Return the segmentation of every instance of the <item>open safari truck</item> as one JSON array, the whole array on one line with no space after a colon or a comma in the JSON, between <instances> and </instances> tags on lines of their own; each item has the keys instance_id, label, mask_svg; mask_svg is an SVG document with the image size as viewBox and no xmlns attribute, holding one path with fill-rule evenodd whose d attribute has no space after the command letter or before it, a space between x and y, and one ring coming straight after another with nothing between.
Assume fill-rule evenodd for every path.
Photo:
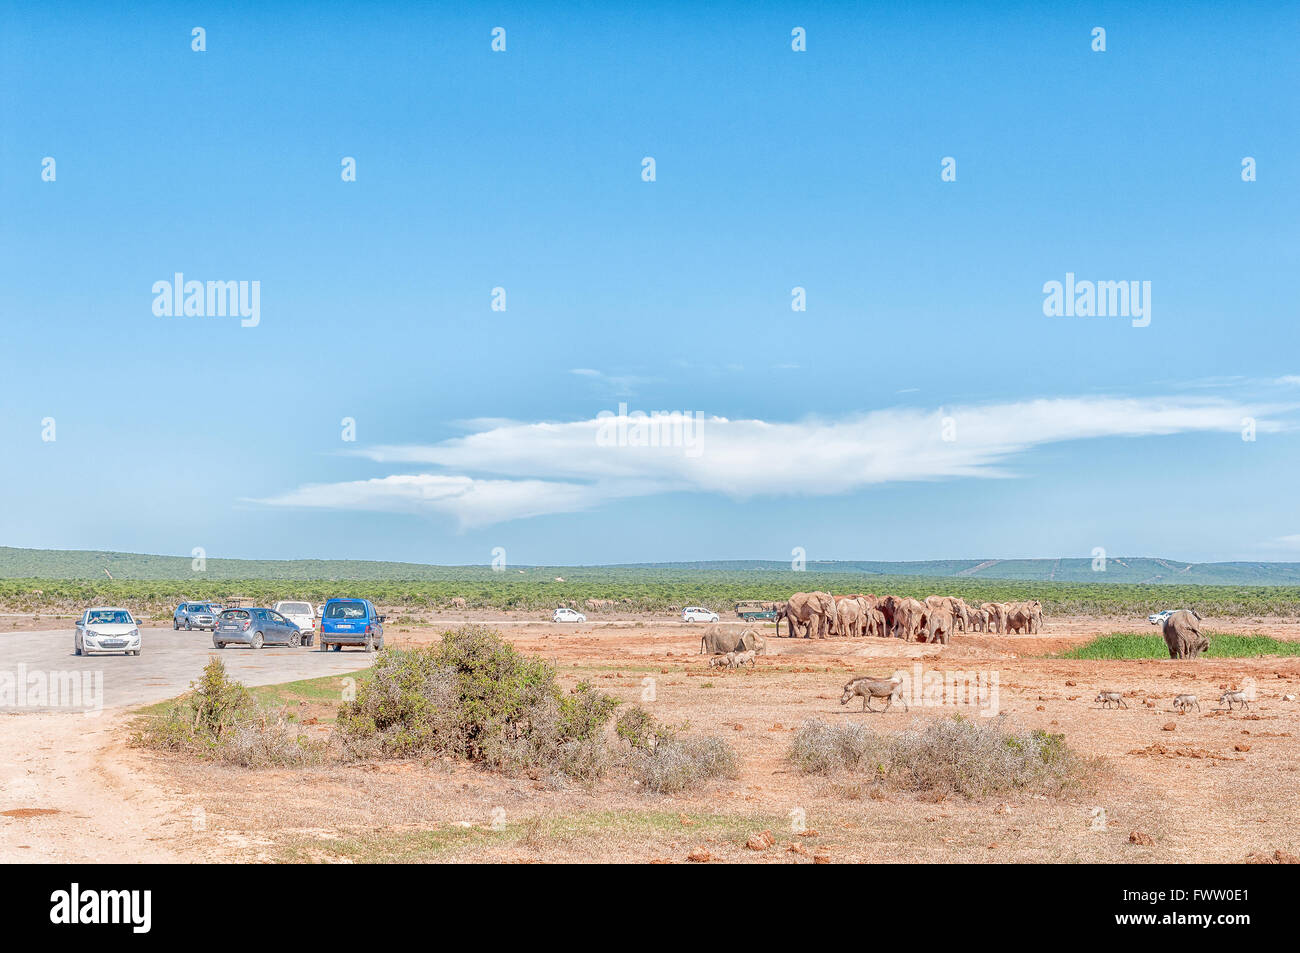
<instances>
[{"instance_id":1,"label":"open safari truck","mask_svg":"<svg viewBox=\"0 0 1300 953\"><path fill-rule=\"evenodd\" d=\"M736 614L742 619L749 621L772 620L778 616L774 603L750 600L738 602L735 607Z\"/></svg>"}]
</instances>

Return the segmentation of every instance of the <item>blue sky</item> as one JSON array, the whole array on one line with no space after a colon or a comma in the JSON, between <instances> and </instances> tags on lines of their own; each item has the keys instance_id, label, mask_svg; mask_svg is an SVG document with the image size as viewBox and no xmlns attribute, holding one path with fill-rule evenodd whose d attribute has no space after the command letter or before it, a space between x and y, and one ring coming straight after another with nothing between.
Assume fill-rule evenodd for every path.
<instances>
[{"instance_id":1,"label":"blue sky","mask_svg":"<svg viewBox=\"0 0 1300 953\"><path fill-rule=\"evenodd\" d=\"M483 564L498 545L518 564L729 558L893 559L1150 554L1195 560L1300 558L1300 513L1294 492L1300 395L1295 277L1300 271L1300 6L1256 4L1248 15L1212 4L707 4L491 4L450 13L427 4L57 6L17 2L0 10L0 433L5 451L0 544L269 558L330 557ZM190 279L260 281L260 319L155 316L152 285L178 272ZM1151 282L1151 321L1043 315L1044 284L1079 279ZM599 446L595 420L620 406L702 414L698 451ZM356 157L357 182L340 180L342 157ZM1256 158L1258 181L1242 182L1242 157ZM793 27L807 29L807 52L790 50ZM1258 420L1257 440L1241 440L1241 417ZM945 156L957 159L957 181L940 181ZM490 50L494 26L506 28L507 51ZM206 29L206 52L191 51L192 27ZM807 311L791 311L793 287L806 288ZM507 311L491 310L492 288L506 288ZM1106 52L1091 50L1093 27L1106 28ZM655 157L656 181L642 181L642 157ZM56 181L41 181L45 156L56 159ZM356 441L341 440L343 417L355 419Z\"/></svg>"}]
</instances>

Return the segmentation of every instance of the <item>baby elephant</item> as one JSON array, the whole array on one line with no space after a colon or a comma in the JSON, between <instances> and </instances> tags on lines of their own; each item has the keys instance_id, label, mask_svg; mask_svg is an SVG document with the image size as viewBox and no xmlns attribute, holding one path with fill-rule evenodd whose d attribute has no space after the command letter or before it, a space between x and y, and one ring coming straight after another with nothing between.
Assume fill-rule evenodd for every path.
<instances>
[{"instance_id":1,"label":"baby elephant","mask_svg":"<svg viewBox=\"0 0 1300 953\"><path fill-rule=\"evenodd\" d=\"M1121 692L1115 691L1102 691L1097 696L1095 701L1102 704L1102 707L1108 709L1113 706L1127 708Z\"/></svg>"},{"instance_id":2,"label":"baby elephant","mask_svg":"<svg viewBox=\"0 0 1300 953\"><path fill-rule=\"evenodd\" d=\"M1192 694L1183 694L1176 697L1173 701L1173 706L1175 710L1186 712L1193 707L1198 711L1202 710L1197 696Z\"/></svg>"},{"instance_id":3,"label":"baby elephant","mask_svg":"<svg viewBox=\"0 0 1300 953\"><path fill-rule=\"evenodd\" d=\"M1243 691L1237 690L1224 692L1221 696L1220 700L1220 704L1226 703L1231 711L1235 702L1248 709L1250 706L1246 693Z\"/></svg>"},{"instance_id":4,"label":"baby elephant","mask_svg":"<svg viewBox=\"0 0 1300 953\"><path fill-rule=\"evenodd\" d=\"M871 698L888 698L887 704L880 712L888 711L895 699L901 701L906 712L909 708L901 690L902 680L897 675L885 680L865 676L855 678L846 683L840 704L845 706L854 696L861 696L863 700L863 710L878 711L868 705Z\"/></svg>"},{"instance_id":5,"label":"baby elephant","mask_svg":"<svg viewBox=\"0 0 1300 953\"><path fill-rule=\"evenodd\" d=\"M708 665L709 669L725 666L729 668L733 666L735 656L735 652L730 652L723 655L714 655L709 660Z\"/></svg>"},{"instance_id":6,"label":"baby elephant","mask_svg":"<svg viewBox=\"0 0 1300 953\"><path fill-rule=\"evenodd\" d=\"M756 652L752 650L733 652L730 667L737 668L747 664L752 668L756 665Z\"/></svg>"}]
</instances>

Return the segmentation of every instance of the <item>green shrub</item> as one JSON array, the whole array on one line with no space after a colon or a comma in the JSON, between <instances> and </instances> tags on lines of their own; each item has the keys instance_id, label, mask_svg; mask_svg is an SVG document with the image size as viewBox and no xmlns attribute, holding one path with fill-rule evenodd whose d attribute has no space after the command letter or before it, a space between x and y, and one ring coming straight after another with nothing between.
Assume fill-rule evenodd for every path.
<instances>
[{"instance_id":1,"label":"green shrub","mask_svg":"<svg viewBox=\"0 0 1300 953\"><path fill-rule=\"evenodd\" d=\"M371 677L360 686L355 700L341 705L336 725L345 750L352 757L454 756L509 770L542 768L586 781L601 776L609 765L604 733L619 700L598 692L585 683L564 695L549 662L521 655L497 633L483 626L468 625L445 633L440 645L409 650L391 650L380 653Z\"/></svg>"}]
</instances>

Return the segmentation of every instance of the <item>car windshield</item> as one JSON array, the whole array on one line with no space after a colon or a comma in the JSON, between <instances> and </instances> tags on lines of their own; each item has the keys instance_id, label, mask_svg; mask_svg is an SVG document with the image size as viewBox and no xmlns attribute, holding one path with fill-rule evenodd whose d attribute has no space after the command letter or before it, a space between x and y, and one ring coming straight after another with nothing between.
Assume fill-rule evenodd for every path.
<instances>
[{"instance_id":1,"label":"car windshield","mask_svg":"<svg viewBox=\"0 0 1300 953\"><path fill-rule=\"evenodd\" d=\"M366 609L363 603L349 602L333 603L326 607L324 618L331 619L361 619L366 617Z\"/></svg>"},{"instance_id":2,"label":"car windshield","mask_svg":"<svg viewBox=\"0 0 1300 953\"><path fill-rule=\"evenodd\" d=\"M249 618L249 613L245 610L228 610L222 614L222 622L244 620Z\"/></svg>"},{"instance_id":3,"label":"car windshield","mask_svg":"<svg viewBox=\"0 0 1300 953\"><path fill-rule=\"evenodd\" d=\"M288 614L312 614L311 608L307 603L289 602L278 604L277 611Z\"/></svg>"},{"instance_id":4,"label":"car windshield","mask_svg":"<svg viewBox=\"0 0 1300 953\"><path fill-rule=\"evenodd\" d=\"M133 620L128 612L123 610L96 610L88 613L87 624L132 624Z\"/></svg>"}]
</instances>

